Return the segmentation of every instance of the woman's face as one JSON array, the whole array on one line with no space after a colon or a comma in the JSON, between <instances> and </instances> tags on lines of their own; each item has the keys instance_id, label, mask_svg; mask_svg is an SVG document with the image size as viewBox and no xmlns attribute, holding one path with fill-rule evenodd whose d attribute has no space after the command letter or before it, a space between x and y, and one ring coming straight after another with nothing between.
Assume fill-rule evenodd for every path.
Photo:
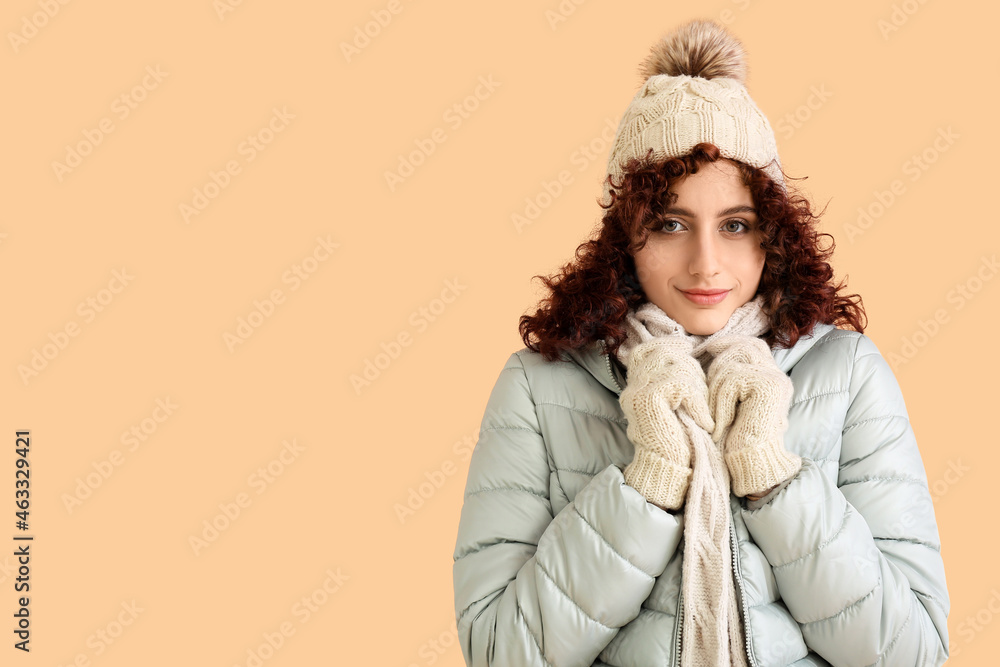
<instances>
[{"instance_id":1,"label":"woman's face","mask_svg":"<svg viewBox=\"0 0 1000 667\"><path fill-rule=\"evenodd\" d=\"M647 245L634 256L639 281L648 299L681 325L691 335L710 335L723 327L736 309L754 298L763 271L765 254L756 231L758 220L749 188L742 183L736 166L725 159L700 166L698 173L688 175L670 188L678 196L674 205L664 210L664 221L661 228L650 232ZM691 290L724 290L725 293L711 299L694 300L684 293Z\"/></svg>"}]
</instances>

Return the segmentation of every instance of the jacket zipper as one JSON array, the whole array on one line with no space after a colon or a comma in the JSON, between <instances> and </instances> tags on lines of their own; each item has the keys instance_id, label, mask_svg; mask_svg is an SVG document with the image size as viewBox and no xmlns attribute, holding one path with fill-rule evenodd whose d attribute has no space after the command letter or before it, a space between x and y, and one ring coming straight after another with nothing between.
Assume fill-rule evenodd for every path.
<instances>
[{"instance_id":1,"label":"jacket zipper","mask_svg":"<svg viewBox=\"0 0 1000 667\"><path fill-rule=\"evenodd\" d=\"M745 598L746 596L742 578L739 566L738 547L735 528L730 522L731 544L733 548L733 555L732 559L734 572L739 587L741 608L743 613L743 629L745 640L747 657L751 667L757 667L758 665L751 648L751 634L749 623L748 611Z\"/></svg>"},{"instance_id":2,"label":"jacket zipper","mask_svg":"<svg viewBox=\"0 0 1000 667\"><path fill-rule=\"evenodd\" d=\"M676 647L674 655L674 666L680 665L680 655L682 639L681 640L681 635L683 627L683 594L682 590L678 590L678 607L677 616L675 617L676 623Z\"/></svg>"},{"instance_id":3,"label":"jacket zipper","mask_svg":"<svg viewBox=\"0 0 1000 667\"><path fill-rule=\"evenodd\" d=\"M738 556L734 552L733 559L733 565L740 591L740 600L743 611L743 628L746 645L746 651L749 663L753 667L759 667L751 648L750 631L748 619L748 612L745 600L745 591L738 564ZM681 589L678 594L678 610L676 618L676 644L674 665L680 665L680 655L682 643L683 617L683 592ZM739 551L735 541L735 531L731 525L731 544L735 551Z\"/></svg>"},{"instance_id":4,"label":"jacket zipper","mask_svg":"<svg viewBox=\"0 0 1000 667\"><path fill-rule=\"evenodd\" d=\"M612 364L610 354L604 354L609 375L615 385L619 390L619 391L623 391L623 389L620 385L615 376L612 368Z\"/></svg>"}]
</instances>

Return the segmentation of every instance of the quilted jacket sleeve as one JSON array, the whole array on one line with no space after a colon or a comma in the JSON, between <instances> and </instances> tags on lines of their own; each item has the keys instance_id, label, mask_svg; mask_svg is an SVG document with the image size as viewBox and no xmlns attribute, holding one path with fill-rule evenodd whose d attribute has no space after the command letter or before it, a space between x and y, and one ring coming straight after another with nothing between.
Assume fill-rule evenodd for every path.
<instances>
[{"instance_id":1,"label":"quilted jacket sleeve","mask_svg":"<svg viewBox=\"0 0 1000 667\"><path fill-rule=\"evenodd\" d=\"M542 435L528 378L517 352L510 357L490 394L477 443L473 451L460 519L453 569L457 628L466 663L471 666L591 665L620 628L638 616L640 607L677 547L682 532L681 517L657 508L624 482L622 470L613 463L595 475L555 517L549 496L551 470L547 443ZM557 437L573 438L583 434L561 433Z\"/></svg>"},{"instance_id":2,"label":"quilted jacket sleeve","mask_svg":"<svg viewBox=\"0 0 1000 667\"><path fill-rule=\"evenodd\" d=\"M807 458L801 470L770 502L756 510L743 510L747 528L771 565L780 596L798 623L808 647L836 666L882 666L941 665L948 656L947 617L950 607L937 527L926 475L898 383L885 359L869 337L860 334L854 355L837 485Z\"/></svg>"}]
</instances>

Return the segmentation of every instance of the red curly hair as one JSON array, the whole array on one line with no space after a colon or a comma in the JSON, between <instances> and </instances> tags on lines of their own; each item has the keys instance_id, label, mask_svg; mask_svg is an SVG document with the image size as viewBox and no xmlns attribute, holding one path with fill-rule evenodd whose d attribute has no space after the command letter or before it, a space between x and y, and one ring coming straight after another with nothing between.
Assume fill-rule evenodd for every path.
<instances>
[{"instance_id":1,"label":"red curly hair","mask_svg":"<svg viewBox=\"0 0 1000 667\"><path fill-rule=\"evenodd\" d=\"M724 158L712 143L698 143L687 156L656 160L649 152L644 159L633 158L625 165L620 184L609 175L611 203L598 202L605 211L598 237L578 246L574 261L566 264L552 277L537 276L550 292L533 315L521 315L518 329L526 346L550 361L558 359L563 351L583 347L602 339L611 355L626 341L625 319L627 312L647 302L636 273L633 255L644 247L651 231L663 224L659 212L665 204L672 204L678 196L669 191L670 185L704 165ZM730 160L738 169L744 184L748 187L758 213L761 247L765 249L765 264L756 295L763 294L763 309L770 322L770 330L762 337L770 347L791 347L817 323L844 325L863 334L866 317L859 294L839 295L844 283L832 285L833 271L828 260L836 245L831 234L818 232L815 226L821 214L813 215L808 200L797 194L783 191L764 171L735 160ZM819 239L827 235L832 243L826 250L819 248Z\"/></svg>"}]
</instances>

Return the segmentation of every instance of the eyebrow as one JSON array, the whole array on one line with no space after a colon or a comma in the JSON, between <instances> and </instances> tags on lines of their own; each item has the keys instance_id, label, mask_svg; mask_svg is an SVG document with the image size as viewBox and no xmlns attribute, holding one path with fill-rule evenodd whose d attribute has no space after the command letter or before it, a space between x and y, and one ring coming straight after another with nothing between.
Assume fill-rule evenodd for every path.
<instances>
[{"instance_id":1,"label":"eyebrow","mask_svg":"<svg viewBox=\"0 0 1000 667\"><path fill-rule=\"evenodd\" d=\"M751 213L756 215L757 211L751 206L743 205L737 205L722 210L718 212L717 217L722 217L737 213ZM681 215L689 217L696 217L694 213L689 210L682 207L672 206L665 209L663 213L667 215Z\"/></svg>"}]
</instances>

